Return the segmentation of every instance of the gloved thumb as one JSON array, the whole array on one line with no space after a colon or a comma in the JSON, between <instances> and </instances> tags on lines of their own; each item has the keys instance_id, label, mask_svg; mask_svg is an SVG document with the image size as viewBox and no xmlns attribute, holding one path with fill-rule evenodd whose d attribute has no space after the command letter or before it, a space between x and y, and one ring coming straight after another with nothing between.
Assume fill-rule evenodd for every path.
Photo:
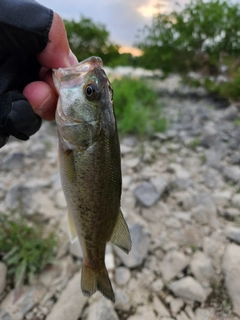
<instances>
[{"instance_id":1,"label":"gloved thumb","mask_svg":"<svg viewBox=\"0 0 240 320\"><path fill-rule=\"evenodd\" d=\"M40 117L34 113L31 106L27 100L20 92L16 91L11 91L5 93L0 96L0 148L5 145L8 140L9 136L11 135L21 140L28 140L30 136L37 132L40 129L42 121Z\"/></svg>"}]
</instances>

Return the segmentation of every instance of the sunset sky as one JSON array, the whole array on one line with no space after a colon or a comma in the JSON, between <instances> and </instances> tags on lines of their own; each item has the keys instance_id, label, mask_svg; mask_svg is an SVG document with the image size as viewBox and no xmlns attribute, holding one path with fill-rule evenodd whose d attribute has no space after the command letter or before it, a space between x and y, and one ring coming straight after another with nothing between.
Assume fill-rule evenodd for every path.
<instances>
[{"instance_id":1,"label":"sunset sky","mask_svg":"<svg viewBox=\"0 0 240 320\"><path fill-rule=\"evenodd\" d=\"M176 0L103 0L99 1L93 0L37 0L42 4L52 9L60 14L62 18L79 20L81 15L91 18L95 23L99 22L105 25L111 36L112 41L124 47L132 47L137 33L137 30L150 23L152 16L156 10L155 5L160 3L162 11L168 11L174 8ZM182 5L191 1L187 0L179 0L178 2ZM240 3L240 0L232 0L233 3Z\"/></svg>"}]
</instances>

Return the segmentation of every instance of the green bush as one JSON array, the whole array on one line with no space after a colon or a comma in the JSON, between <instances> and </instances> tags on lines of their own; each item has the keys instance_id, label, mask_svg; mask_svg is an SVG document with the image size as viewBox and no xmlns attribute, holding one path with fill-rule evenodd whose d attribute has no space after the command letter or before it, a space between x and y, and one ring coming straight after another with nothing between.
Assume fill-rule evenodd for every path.
<instances>
[{"instance_id":1,"label":"green bush","mask_svg":"<svg viewBox=\"0 0 240 320\"><path fill-rule=\"evenodd\" d=\"M29 224L27 220L22 217L17 217L16 214L9 216L0 212L0 253L3 257L3 260L6 264L8 268L8 274L16 288L18 288L26 281L31 282L36 274L41 272L48 263L50 263L53 258L53 253L57 242L55 233L53 231L46 236L44 236L43 229L33 223Z\"/></svg>"},{"instance_id":2,"label":"green bush","mask_svg":"<svg viewBox=\"0 0 240 320\"><path fill-rule=\"evenodd\" d=\"M145 67L153 69L158 68L162 69L166 74L173 72L185 74L192 70L200 71L206 74L216 75L220 70L220 66L230 59L237 60L240 53L240 26L239 22L240 16L240 6L229 0L212 0L208 1L200 0L192 0L183 7L169 13L159 13L154 16L150 25L139 31L137 46L144 51L144 55L139 58L139 62Z\"/></svg>"},{"instance_id":3,"label":"green bush","mask_svg":"<svg viewBox=\"0 0 240 320\"><path fill-rule=\"evenodd\" d=\"M120 133L124 134L131 133L142 135L149 134L156 131L161 132L166 130L166 120L161 117L161 106L157 98L157 94L148 86L144 80L140 79L135 79L128 77L124 77L121 79L115 79L112 83L114 94L114 107Z\"/></svg>"}]
</instances>

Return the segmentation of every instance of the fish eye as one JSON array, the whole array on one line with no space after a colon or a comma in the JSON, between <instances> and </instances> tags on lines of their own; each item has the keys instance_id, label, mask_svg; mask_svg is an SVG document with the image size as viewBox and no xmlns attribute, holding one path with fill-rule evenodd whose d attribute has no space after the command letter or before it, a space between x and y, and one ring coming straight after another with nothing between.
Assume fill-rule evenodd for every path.
<instances>
[{"instance_id":1,"label":"fish eye","mask_svg":"<svg viewBox=\"0 0 240 320\"><path fill-rule=\"evenodd\" d=\"M97 92L97 88L95 84L88 84L86 87L85 91L87 98L92 99L96 96Z\"/></svg>"}]
</instances>

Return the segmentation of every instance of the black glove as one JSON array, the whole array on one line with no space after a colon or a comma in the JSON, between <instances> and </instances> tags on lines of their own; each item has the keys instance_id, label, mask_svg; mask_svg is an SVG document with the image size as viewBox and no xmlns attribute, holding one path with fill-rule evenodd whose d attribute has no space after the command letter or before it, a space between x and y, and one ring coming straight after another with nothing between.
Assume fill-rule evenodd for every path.
<instances>
[{"instance_id":1,"label":"black glove","mask_svg":"<svg viewBox=\"0 0 240 320\"><path fill-rule=\"evenodd\" d=\"M53 14L52 10L46 8L32 0L0 0L0 148L6 143L10 135L22 140L28 140L29 136L37 132L41 125L41 118L34 113L31 106L22 94L23 88L29 83L38 79L40 67L35 56L44 49L48 41L48 35L52 22Z\"/></svg>"},{"instance_id":2,"label":"black glove","mask_svg":"<svg viewBox=\"0 0 240 320\"><path fill-rule=\"evenodd\" d=\"M0 96L0 147L4 146L7 142L10 135L11 135L21 140L28 140L30 136L37 132L41 126L41 118L34 113L31 106L21 93L17 91L10 91Z\"/></svg>"}]
</instances>

